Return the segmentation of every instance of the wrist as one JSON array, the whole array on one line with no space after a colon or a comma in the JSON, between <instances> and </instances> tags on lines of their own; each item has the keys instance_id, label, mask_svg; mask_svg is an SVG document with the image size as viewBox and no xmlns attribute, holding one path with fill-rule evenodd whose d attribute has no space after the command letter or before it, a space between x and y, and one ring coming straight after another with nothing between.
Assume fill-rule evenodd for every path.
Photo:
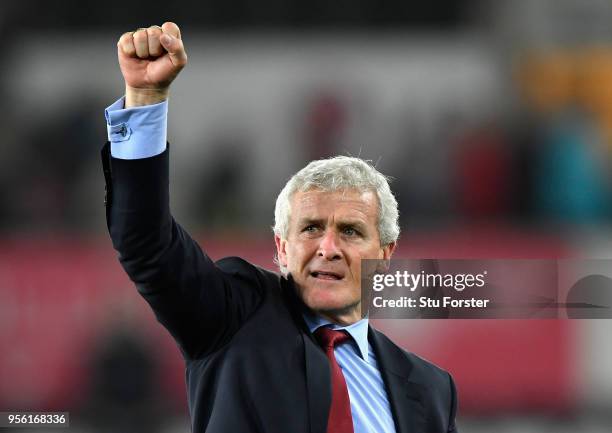
<instances>
[{"instance_id":1,"label":"wrist","mask_svg":"<svg viewBox=\"0 0 612 433\"><path fill-rule=\"evenodd\" d=\"M153 89L149 89L133 88L126 85L125 98L125 108L156 104L164 101L168 99L169 92L169 88Z\"/></svg>"}]
</instances>

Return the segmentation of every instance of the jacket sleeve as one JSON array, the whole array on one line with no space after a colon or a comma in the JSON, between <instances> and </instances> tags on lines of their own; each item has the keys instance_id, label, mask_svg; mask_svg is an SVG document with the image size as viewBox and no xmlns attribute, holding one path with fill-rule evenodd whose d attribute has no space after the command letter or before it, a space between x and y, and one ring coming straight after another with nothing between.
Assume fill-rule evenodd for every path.
<instances>
[{"instance_id":1,"label":"jacket sleeve","mask_svg":"<svg viewBox=\"0 0 612 433\"><path fill-rule=\"evenodd\" d=\"M131 160L115 159L110 154L110 147L108 142L101 151L106 185L106 213L108 229L120 262L140 293L152 307L157 318L175 338L186 358L197 358L210 352L223 345L257 307L263 296L263 282L253 266L251 272L243 268L239 273L220 269L202 250L199 246L180 225L176 223L169 210L169 146L163 153L150 158Z\"/></svg>"}]
</instances>

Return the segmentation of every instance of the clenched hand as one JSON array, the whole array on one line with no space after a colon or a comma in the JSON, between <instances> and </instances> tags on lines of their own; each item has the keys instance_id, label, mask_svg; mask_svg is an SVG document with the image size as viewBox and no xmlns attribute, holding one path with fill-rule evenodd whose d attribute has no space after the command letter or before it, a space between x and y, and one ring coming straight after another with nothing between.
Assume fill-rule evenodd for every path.
<instances>
[{"instance_id":1,"label":"clenched hand","mask_svg":"<svg viewBox=\"0 0 612 433\"><path fill-rule=\"evenodd\" d=\"M152 26L123 34L118 42L118 56L120 68L124 78L126 87L126 96L125 107L153 104L167 99L169 87L172 82L187 63L187 56L183 44L179 27L175 23L167 22L160 26Z\"/></svg>"}]
</instances>

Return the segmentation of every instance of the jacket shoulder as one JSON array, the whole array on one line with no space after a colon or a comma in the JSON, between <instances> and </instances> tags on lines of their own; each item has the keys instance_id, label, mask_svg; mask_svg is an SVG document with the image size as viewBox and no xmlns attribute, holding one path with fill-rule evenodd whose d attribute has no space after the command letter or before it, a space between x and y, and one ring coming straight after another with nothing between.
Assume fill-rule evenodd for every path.
<instances>
[{"instance_id":1,"label":"jacket shoulder","mask_svg":"<svg viewBox=\"0 0 612 433\"><path fill-rule=\"evenodd\" d=\"M258 287L266 289L271 289L280 288L280 274L256 265L240 257L234 256L228 256L216 261L215 264L222 272L245 285L252 287Z\"/></svg>"}]
</instances>

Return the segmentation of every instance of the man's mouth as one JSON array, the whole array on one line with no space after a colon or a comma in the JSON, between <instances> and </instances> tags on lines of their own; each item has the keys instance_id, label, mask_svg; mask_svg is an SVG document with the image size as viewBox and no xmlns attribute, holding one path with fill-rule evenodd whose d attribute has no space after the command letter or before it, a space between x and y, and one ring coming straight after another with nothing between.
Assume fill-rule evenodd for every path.
<instances>
[{"instance_id":1,"label":"man's mouth","mask_svg":"<svg viewBox=\"0 0 612 433\"><path fill-rule=\"evenodd\" d=\"M339 280L343 279L343 275L334 272L322 271L312 271L310 275L315 278L319 279L328 280Z\"/></svg>"}]
</instances>

